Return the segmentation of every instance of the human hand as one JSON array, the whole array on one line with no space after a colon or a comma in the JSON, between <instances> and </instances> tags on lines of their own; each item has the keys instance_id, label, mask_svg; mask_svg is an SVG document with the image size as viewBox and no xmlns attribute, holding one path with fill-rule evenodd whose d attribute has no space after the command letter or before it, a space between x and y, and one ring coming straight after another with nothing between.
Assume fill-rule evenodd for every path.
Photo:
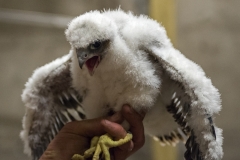
<instances>
[{"instance_id":1,"label":"human hand","mask_svg":"<svg viewBox=\"0 0 240 160\"><path fill-rule=\"evenodd\" d=\"M121 146L110 149L111 155L111 160L124 160L143 146L144 142L144 131L142 121L144 116L140 115L132 109L128 105L124 105L121 111L116 113L110 117L99 118L95 119L71 122L66 124L61 130L55 137L48 146L46 150L41 157L40 160L70 160L73 155L77 153L83 155L84 151L89 148L91 139L95 136L99 136L107 133L114 137L114 138L119 139L126 137L127 131L119 124L125 119L130 125L130 131L133 135L133 139L129 142Z\"/></svg>"},{"instance_id":2,"label":"human hand","mask_svg":"<svg viewBox=\"0 0 240 160\"><path fill-rule=\"evenodd\" d=\"M124 160L138 150L144 145L145 140L143 123L142 122L145 115L145 113L142 113L142 115L139 114L127 105L124 105L122 108L121 113L124 119L129 123L130 127L129 131L132 133L133 137L131 141L118 147L112 148L110 149L111 153L111 160ZM108 121L106 122L112 125L105 125L105 131L116 138L116 140L126 137L127 131L119 124Z\"/></svg>"}]
</instances>

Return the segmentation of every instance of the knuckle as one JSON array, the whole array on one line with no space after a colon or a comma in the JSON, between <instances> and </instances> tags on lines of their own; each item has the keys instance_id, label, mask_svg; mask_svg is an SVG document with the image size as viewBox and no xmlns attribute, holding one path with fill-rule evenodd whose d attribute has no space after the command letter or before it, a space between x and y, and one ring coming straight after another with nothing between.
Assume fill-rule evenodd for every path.
<instances>
[{"instance_id":1,"label":"knuckle","mask_svg":"<svg viewBox=\"0 0 240 160\"><path fill-rule=\"evenodd\" d=\"M63 132L68 131L68 132L72 130L72 129L75 124L75 122L71 121L73 122L70 122L66 123L62 129L60 130Z\"/></svg>"}]
</instances>

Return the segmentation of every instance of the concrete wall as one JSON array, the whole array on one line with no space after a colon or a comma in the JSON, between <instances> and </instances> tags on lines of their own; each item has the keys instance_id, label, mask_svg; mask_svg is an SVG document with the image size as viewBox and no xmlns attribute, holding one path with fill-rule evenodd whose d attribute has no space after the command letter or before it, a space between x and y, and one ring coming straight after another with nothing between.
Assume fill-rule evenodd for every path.
<instances>
[{"instance_id":1,"label":"concrete wall","mask_svg":"<svg viewBox=\"0 0 240 160\"><path fill-rule=\"evenodd\" d=\"M202 1L194 0L178 0L178 47L185 55L202 66L208 76L212 79L213 83L219 90L222 95L222 102L223 108L219 116L216 117L216 122L219 127L223 128L224 142L224 153L225 151L224 159L229 160L237 160L240 156L239 150L240 144L240 110L239 106L240 102L240 62L239 64L240 56L240 9L239 11L240 1L236 0L230 0L226 1L222 0L200 0Z\"/></svg>"},{"instance_id":2,"label":"concrete wall","mask_svg":"<svg viewBox=\"0 0 240 160\"><path fill-rule=\"evenodd\" d=\"M203 0L199 1L195 0L176 0L177 14L178 40L176 47L189 58L201 65L211 79L222 95L223 103L223 109L220 114L216 119L218 126L224 129L224 146L225 154L224 159L233 160L239 159L240 155L239 149L240 139L240 110L238 106L240 102L240 66L238 62L240 59L240 29L239 8L240 4L240 0L230 0L226 1L222 0ZM24 108L20 98L21 93L25 83L34 69L54 59L67 53L70 46L65 40L63 28L56 28L48 26L42 27L38 25L29 25L11 22L7 22L2 18L3 12L0 12L0 75L0 103L0 159L26 159L26 156L22 154L22 144L18 137L19 132L21 128L21 119L24 113ZM75 0L63 1L51 0L47 1L25 0L20 1L14 0L0 0L0 8L16 9L66 15L72 17L93 9L116 8L120 5L124 10L132 10L136 13L147 13L148 7L146 0L117 0L113 1L109 0L92 0L91 3L84 1L73 1ZM149 159L147 158L142 158L148 154L140 155L141 159Z\"/></svg>"}]
</instances>

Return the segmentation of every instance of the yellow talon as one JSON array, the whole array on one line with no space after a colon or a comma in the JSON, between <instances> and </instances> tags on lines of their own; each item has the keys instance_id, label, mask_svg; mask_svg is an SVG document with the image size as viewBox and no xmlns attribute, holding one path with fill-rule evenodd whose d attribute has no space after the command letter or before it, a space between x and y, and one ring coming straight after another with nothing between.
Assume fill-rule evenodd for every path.
<instances>
[{"instance_id":1,"label":"yellow talon","mask_svg":"<svg viewBox=\"0 0 240 160\"><path fill-rule=\"evenodd\" d=\"M78 154L74 154L71 159L74 160L84 160L86 159L82 156Z\"/></svg>"},{"instance_id":2,"label":"yellow talon","mask_svg":"<svg viewBox=\"0 0 240 160\"><path fill-rule=\"evenodd\" d=\"M72 160L84 160L92 156L93 158L93 160L99 160L99 157L102 152L106 160L110 160L110 155L109 150L110 148L120 146L128 142L132 139L132 134L130 134L128 133L124 138L117 141L112 140L112 138L110 135L106 134L99 137L93 137L91 141L90 149L89 149L85 151L83 156L76 154L73 155Z\"/></svg>"}]
</instances>

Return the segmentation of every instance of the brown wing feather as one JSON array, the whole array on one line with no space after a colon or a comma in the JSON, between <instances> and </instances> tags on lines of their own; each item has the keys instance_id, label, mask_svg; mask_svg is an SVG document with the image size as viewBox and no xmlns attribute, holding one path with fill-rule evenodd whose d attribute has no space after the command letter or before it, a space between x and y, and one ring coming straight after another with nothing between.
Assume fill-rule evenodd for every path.
<instances>
[{"instance_id":1,"label":"brown wing feather","mask_svg":"<svg viewBox=\"0 0 240 160\"><path fill-rule=\"evenodd\" d=\"M38 160L43 153L50 142L54 137L67 122L78 120L85 119L84 111L81 106L82 98L75 89L71 87L72 81L70 70L70 66L71 62L70 57L67 61L61 62L57 65L50 71L43 67L38 69L33 76L37 77L28 81L36 81L30 85L27 86L24 92L24 101L27 108L27 112L24 118L23 123L24 130L22 132L22 138L25 143L25 148L29 148L31 150L29 152L34 160ZM37 76L45 76L42 79ZM47 65L54 65L53 62Z\"/></svg>"},{"instance_id":2,"label":"brown wing feather","mask_svg":"<svg viewBox=\"0 0 240 160\"><path fill-rule=\"evenodd\" d=\"M216 141L216 138L220 138L221 142L221 136L216 137L215 127L213 123L211 115L205 110L200 106L193 111L193 106L196 102L202 105L198 98L198 95L196 95L194 90L185 78L183 74L179 72L176 68L161 57L149 49L144 49L146 53L148 53L152 60L154 59L154 63L160 64L162 71L162 92L161 92L163 99L168 111L179 125L182 130L176 130L167 135L157 136L162 143L174 144L180 140L184 140L183 136L187 136L188 138L186 145L185 159L191 160L207 159L213 155L209 155L211 144L210 146L211 141ZM205 132L206 134L209 130L212 134L213 140L209 140L203 136ZM194 124L200 123L204 125L204 128L199 127ZM221 157L221 150L217 153ZM196 114L199 114L199 117L195 117ZM196 113L197 111L199 108L199 113ZM197 135L196 132L200 132ZM199 120L198 122L195 118ZM194 116L193 115L195 111Z\"/></svg>"}]
</instances>

